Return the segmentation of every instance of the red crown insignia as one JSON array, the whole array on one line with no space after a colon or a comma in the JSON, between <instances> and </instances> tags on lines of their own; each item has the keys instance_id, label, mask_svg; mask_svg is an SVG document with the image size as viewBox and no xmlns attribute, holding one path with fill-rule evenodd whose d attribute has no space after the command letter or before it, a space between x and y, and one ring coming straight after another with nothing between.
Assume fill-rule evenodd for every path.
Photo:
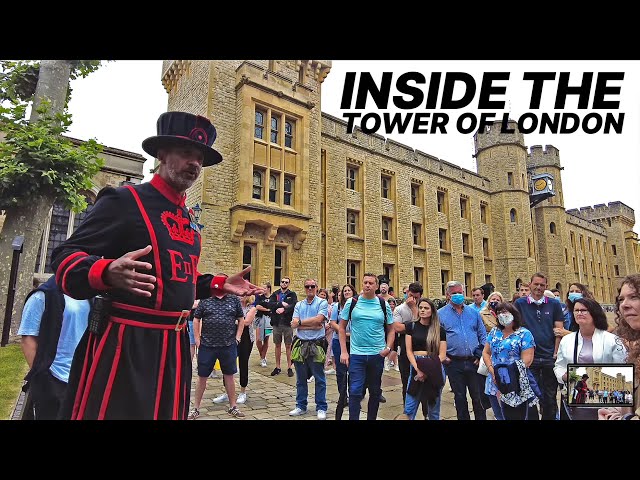
<instances>
[{"instance_id":1,"label":"red crown insignia","mask_svg":"<svg viewBox=\"0 0 640 480\"><path fill-rule=\"evenodd\" d=\"M174 241L179 241L193 245L195 233L190 227L189 229L190 220L182 216L183 213L181 209L178 209L176 214L166 211L161 214L162 223L167 227L170 236Z\"/></svg>"}]
</instances>

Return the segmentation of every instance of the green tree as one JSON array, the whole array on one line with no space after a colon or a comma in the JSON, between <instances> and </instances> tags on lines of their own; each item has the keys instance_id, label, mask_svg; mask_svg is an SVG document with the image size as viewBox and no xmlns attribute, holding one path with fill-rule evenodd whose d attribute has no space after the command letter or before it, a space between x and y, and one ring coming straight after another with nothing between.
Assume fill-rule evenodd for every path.
<instances>
[{"instance_id":1,"label":"green tree","mask_svg":"<svg viewBox=\"0 0 640 480\"><path fill-rule=\"evenodd\" d=\"M76 146L64 135L72 121L66 109L71 96L70 80L86 76L100 67L101 62L93 60L43 60L39 61L0 61L0 210L4 211L5 217L0 236L0 318L4 319L12 255L12 240L19 235L24 235L23 252L21 256L12 315L11 333L16 334L25 297L31 288L37 253L48 213L56 200L61 200L72 210L79 212L87 207L82 191L92 188L92 179L104 162L97 156L103 148L93 139ZM28 106L32 108L27 121Z\"/></svg>"}]
</instances>

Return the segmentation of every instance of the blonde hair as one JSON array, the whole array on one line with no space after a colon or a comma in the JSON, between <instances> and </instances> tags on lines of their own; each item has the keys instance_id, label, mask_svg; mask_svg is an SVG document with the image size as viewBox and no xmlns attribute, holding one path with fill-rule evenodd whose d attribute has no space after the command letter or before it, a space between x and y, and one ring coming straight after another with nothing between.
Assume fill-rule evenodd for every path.
<instances>
[{"instance_id":1,"label":"blonde hair","mask_svg":"<svg viewBox=\"0 0 640 480\"><path fill-rule=\"evenodd\" d=\"M485 305L481 311L480 312L482 315L482 312L489 311L489 303L492 296L497 295L500 299L500 303L504 303L504 298L500 291L494 291L487 297L487 301Z\"/></svg>"}]
</instances>

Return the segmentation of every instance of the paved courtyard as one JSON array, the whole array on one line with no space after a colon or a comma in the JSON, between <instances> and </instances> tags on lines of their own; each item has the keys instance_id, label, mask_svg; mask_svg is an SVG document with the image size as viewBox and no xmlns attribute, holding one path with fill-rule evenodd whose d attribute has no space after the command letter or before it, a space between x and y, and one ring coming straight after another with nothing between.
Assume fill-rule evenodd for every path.
<instances>
[{"instance_id":1,"label":"paved courtyard","mask_svg":"<svg viewBox=\"0 0 640 480\"><path fill-rule=\"evenodd\" d=\"M274 347L270 344L267 356L268 367L261 367L258 352L254 345L249 363L249 380L246 392L247 400L245 404L237 406L246 416L243 420L316 420L314 397L315 381L308 383L309 390L308 413L298 417L289 417L288 412L295 408L296 377L287 377L286 372L286 358L283 350L282 357L283 372L275 377L269 376L275 365ZM403 411L402 388L399 371L391 370L383 373L382 390L388 402L380 404L377 419L382 420L391 420ZM214 404L212 399L224 392L221 373L218 371L219 378L209 378L200 409L200 416L197 420L237 420L226 413L229 403ZM328 405L327 420L334 420L338 393L335 375L327 375L327 399ZM449 391L448 381L444 386L440 417L444 420L456 420L456 413L453 401L453 393ZM192 403L195 396L196 362L194 357L194 374L191 393ZM361 418L366 419L368 397L366 395L362 405ZM343 411L343 420L347 420L349 416L348 407ZM486 414L489 419L494 419L492 411L488 409ZM236 393L239 392L238 376L236 375ZM423 419L420 407L416 418ZM472 418L471 402L469 398L470 413Z\"/></svg>"}]
</instances>

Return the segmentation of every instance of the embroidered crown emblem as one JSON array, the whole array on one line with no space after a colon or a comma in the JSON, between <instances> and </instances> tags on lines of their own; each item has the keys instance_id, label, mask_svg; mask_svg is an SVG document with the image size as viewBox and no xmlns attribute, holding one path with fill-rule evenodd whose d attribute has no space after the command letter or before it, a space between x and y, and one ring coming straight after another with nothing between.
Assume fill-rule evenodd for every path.
<instances>
[{"instance_id":1,"label":"embroidered crown emblem","mask_svg":"<svg viewBox=\"0 0 640 480\"><path fill-rule=\"evenodd\" d=\"M193 229L189 228L190 223L190 219L182 216L183 214L182 210L178 209L176 213L165 211L161 214L161 222L167 227L171 239L193 245L195 233Z\"/></svg>"}]
</instances>

